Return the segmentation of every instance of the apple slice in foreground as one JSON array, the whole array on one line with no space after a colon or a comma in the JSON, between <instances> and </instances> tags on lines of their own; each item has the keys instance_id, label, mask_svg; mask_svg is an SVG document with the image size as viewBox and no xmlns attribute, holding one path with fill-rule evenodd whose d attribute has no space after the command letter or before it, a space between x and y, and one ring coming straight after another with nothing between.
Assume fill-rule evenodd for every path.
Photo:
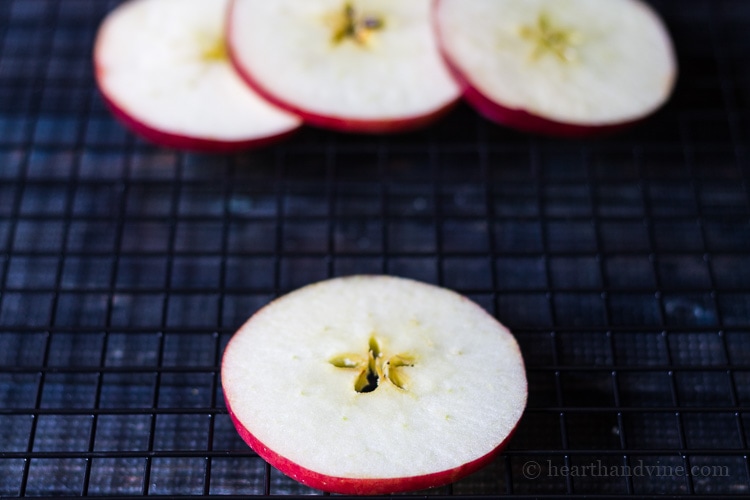
<instances>
[{"instance_id":1,"label":"apple slice in foreground","mask_svg":"<svg viewBox=\"0 0 750 500\"><path fill-rule=\"evenodd\" d=\"M522 355L512 334L479 306L453 291L406 279L383 276L354 276L315 283L283 296L253 315L231 339L223 355L221 375L226 405L239 434L263 458L285 474L313 488L341 494L380 494L425 489L453 482L486 465L508 440L525 410L527 383Z\"/></svg>"},{"instance_id":2,"label":"apple slice in foreground","mask_svg":"<svg viewBox=\"0 0 750 500\"><path fill-rule=\"evenodd\" d=\"M113 114L136 133L156 144L174 148L213 152L233 151L266 144L285 137L301 125L300 119L269 104L247 88L229 63L225 48L225 22L229 0L129 0L110 12L101 25L95 42L94 59L96 82Z\"/></svg>"},{"instance_id":3,"label":"apple slice in foreground","mask_svg":"<svg viewBox=\"0 0 750 500\"><path fill-rule=\"evenodd\" d=\"M229 18L228 43L231 57L238 71L252 87L270 101L295 113L311 125L347 132L372 133L400 132L425 127L445 113L460 99L460 90L440 57L431 20L431 0L234 0Z\"/></svg>"},{"instance_id":4,"label":"apple slice in foreground","mask_svg":"<svg viewBox=\"0 0 750 500\"><path fill-rule=\"evenodd\" d=\"M442 53L465 90L465 99L483 115L491 120L522 130L550 135L583 136L622 129L645 118L664 104L672 93L677 73L676 61L670 37L660 18L650 7L638 0L436 0L435 22Z\"/></svg>"}]
</instances>

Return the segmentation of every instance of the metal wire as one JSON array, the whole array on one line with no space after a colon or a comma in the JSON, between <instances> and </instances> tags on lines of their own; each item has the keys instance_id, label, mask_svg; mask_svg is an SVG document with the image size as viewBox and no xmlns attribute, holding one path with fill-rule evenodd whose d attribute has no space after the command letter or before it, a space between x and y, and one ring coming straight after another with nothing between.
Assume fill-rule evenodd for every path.
<instances>
[{"instance_id":1,"label":"metal wire","mask_svg":"<svg viewBox=\"0 0 750 500\"><path fill-rule=\"evenodd\" d=\"M750 465L747 460L750 392L750 200L748 182L747 38L750 8L737 0L653 2L674 35L683 73L674 100L654 117L622 136L586 141L560 141L515 133L484 121L464 105L427 131L392 137L345 136L308 128L279 147L231 156L205 156L157 149L130 135L110 117L94 87L90 66L91 44L101 18L118 2L93 0L0 0L0 496L123 497L158 495L288 496L317 493L276 472L240 441L224 408L219 373L221 354L234 330L272 298L312 281L351 273L390 273L444 285L471 297L513 329L522 347L530 381L529 408L508 450L486 469L448 487L420 494L482 498L504 494L519 497L606 495L648 498L656 493L714 499L750 493Z\"/></svg>"}]
</instances>

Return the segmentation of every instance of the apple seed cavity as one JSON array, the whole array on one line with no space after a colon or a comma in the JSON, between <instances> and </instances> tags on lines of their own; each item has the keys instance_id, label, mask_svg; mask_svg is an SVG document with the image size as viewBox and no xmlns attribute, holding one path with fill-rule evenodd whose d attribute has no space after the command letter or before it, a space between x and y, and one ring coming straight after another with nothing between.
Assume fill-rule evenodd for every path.
<instances>
[{"instance_id":1,"label":"apple seed cavity","mask_svg":"<svg viewBox=\"0 0 750 500\"><path fill-rule=\"evenodd\" d=\"M414 357L406 354L396 354L390 357L384 356L379 340L372 335L369 340L368 354L366 358L357 354L345 354L336 356L330 359L329 363L338 368L357 369L359 373L354 384L355 391L359 393L367 393L372 392L379 386L381 378L388 381L400 389L407 390L408 384L408 379L399 368L414 366Z\"/></svg>"},{"instance_id":2,"label":"apple seed cavity","mask_svg":"<svg viewBox=\"0 0 750 500\"><path fill-rule=\"evenodd\" d=\"M367 46L374 32L383 29L385 23L382 18L371 14L362 14L353 6L352 2L346 2L342 10L336 12L330 17L334 30L332 41L335 46L347 41L352 41L361 46Z\"/></svg>"},{"instance_id":3,"label":"apple seed cavity","mask_svg":"<svg viewBox=\"0 0 750 500\"><path fill-rule=\"evenodd\" d=\"M533 62L547 55L552 55L564 63L569 63L575 60L577 55L576 46L580 44L580 34L572 29L559 27L552 23L548 14L541 11L534 25L525 25L521 27L519 33L522 38L532 43L534 47L530 57Z\"/></svg>"}]
</instances>

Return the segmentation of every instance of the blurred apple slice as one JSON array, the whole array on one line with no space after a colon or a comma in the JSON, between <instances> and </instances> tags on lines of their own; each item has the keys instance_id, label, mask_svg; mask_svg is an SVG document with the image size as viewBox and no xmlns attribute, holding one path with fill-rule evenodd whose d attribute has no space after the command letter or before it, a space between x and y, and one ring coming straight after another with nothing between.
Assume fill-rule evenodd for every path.
<instances>
[{"instance_id":1,"label":"blurred apple slice","mask_svg":"<svg viewBox=\"0 0 750 500\"><path fill-rule=\"evenodd\" d=\"M638 0L436 0L435 20L442 53L465 90L465 98L483 115L491 120L522 130L550 135L580 136L617 130L644 119L667 101L675 85L677 66L670 37L660 18L650 7Z\"/></svg>"},{"instance_id":2,"label":"blurred apple slice","mask_svg":"<svg viewBox=\"0 0 750 500\"><path fill-rule=\"evenodd\" d=\"M283 473L311 487L330 492L346 494L380 494L423 489L451 483L489 463L507 442L525 410L527 385L523 360L517 344L510 332L476 304L454 292L407 279L383 276L355 276L330 280L307 286L280 298L253 315L232 338L224 351L221 376L226 405L239 434L259 455Z\"/></svg>"},{"instance_id":3,"label":"blurred apple slice","mask_svg":"<svg viewBox=\"0 0 750 500\"><path fill-rule=\"evenodd\" d=\"M138 134L155 143L168 147L204 151L230 151L263 145L286 136L301 125L300 119L267 103L246 86L232 68L225 50L225 24L228 0L129 0L119 6L106 17L99 29L94 47L94 60L96 81L103 97L116 117Z\"/></svg>"},{"instance_id":4,"label":"blurred apple slice","mask_svg":"<svg viewBox=\"0 0 750 500\"><path fill-rule=\"evenodd\" d=\"M460 98L460 91L440 56L431 22L432 0L234 0L229 18L228 43L232 61L247 83L273 103L298 115L311 125L347 132L374 133L398 132L424 127L443 115Z\"/></svg>"}]
</instances>

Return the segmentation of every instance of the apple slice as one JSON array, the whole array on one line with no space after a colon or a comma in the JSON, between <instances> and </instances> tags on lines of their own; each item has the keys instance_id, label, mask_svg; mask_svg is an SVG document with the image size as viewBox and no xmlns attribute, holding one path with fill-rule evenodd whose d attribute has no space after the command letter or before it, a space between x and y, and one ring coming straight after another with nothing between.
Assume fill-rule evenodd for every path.
<instances>
[{"instance_id":1,"label":"apple slice","mask_svg":"<svg viewBox=\"0 0 750 500\"><path fill-rule=\"evenodd\" d=\"M466 100L488 119L522 130L550 135L581 136L617 130L642 120L663 105L671 95L677 75L676 59L668 32L655 12L638 0L436 0L435 22L441 49L456 78L462 83Z\"/></svg>"},{"instance_id":2,"label":"apple slice","mask_svg":"<svg viewBox=\"0 0 750 500\"><path fill-rule=\"evenodd\" d=\"M138 134L153 142L167 147L214 152L233 151L255 146L261 146L286 136L302 125L299 118L268 103L247 88L231 66L226 53L224 38L228 0L129 0L110 12L101 25L95 41L94 60L96 81L104 99L116 117Z\"/></svg>"},{"instance_id":3,"label":"apple slice","mask_svg":"<svg viewBox=\"0 0 750 500\"><path fill-rule=\"evenodd\" d=\"M512 334L478 305L450 290L405 279L385 276L353 276L320 282L287 294L259 311L232 337L223 355L221 378L227 409L241 437L263 458L285 474L313 488L340 494L380 494L423 489L453 482L487 464L509 439L526 406L527 384L521 352Z\"/></svg>"},{"instance_id":4,"label":"apple slice","mask_svg":"<svg viewBox=\"0 0 750 500\"><path fill-rule=\"evenodd\" d=\"M270 101L299 115L310 125L348 132L371 133L401 132L427 126L446 112L460 99L460 90L440 56L431 22L431 0L235 0L232 5L228 28L228 43L232 61L247 83Z\"/></svg>"}]
</instances>

